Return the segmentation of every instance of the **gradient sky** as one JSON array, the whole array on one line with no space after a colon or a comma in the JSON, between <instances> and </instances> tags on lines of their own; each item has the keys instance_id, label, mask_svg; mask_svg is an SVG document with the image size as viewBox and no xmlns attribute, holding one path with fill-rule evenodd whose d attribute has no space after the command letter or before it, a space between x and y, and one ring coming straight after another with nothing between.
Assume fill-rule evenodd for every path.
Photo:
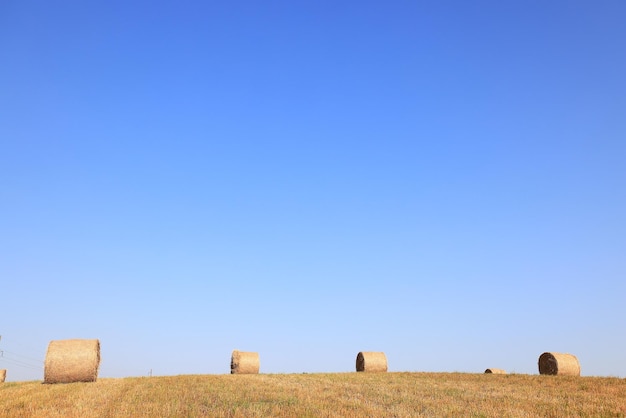
<instances>
[{"instance_id":1,"label":"gradient sky","mask_svg":"<svg viewBox=\"0 0 626 418\"><path fill-rule=\"evenodd\" d=\"M481 372L490 367L536 375L538 355L546 351L569 352L578 356L583 375L626 376L626 1L594 1L105 1L8 1L0 3L0 348L8 380L43 380L42 362L51 339L99 338L102 352L100 377L229 373L231 350L259 351L264 373L352 372L358 351L385 351L391 371Z\"/></svg>"}]
</instances>

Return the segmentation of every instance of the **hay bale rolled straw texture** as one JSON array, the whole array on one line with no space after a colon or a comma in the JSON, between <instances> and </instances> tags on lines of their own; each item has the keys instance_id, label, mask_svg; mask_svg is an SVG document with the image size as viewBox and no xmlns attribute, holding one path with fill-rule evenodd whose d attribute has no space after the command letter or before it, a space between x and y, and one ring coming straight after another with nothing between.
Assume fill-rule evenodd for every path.
<instances>
[{"instance_id":1,"label":"hay bale rolled straw texture","mask_svg":"<svg viewBox=\"0 0 626 418\"><path fill-rule=\"evenodd\" d=\"M387 360L386 356L384 352L359 352L356 359L356 372L387 372L388 367L387 364Z\"/></svg>"},{"instance_id":2,"label":"hay bale rolled straw texture","mask_svg":"<svg viewBox=\"0 0 626 418\"><path fill-rule=\"evenodd\" d=\"M484 373L487 374L506 374L506 371L502 369L494 368L487 368Z\"/></svg>"},{"instance_id":3,"label":"hay bale rolled straw texture","mask_svg":"<svg viewBox=\"0 0 626 418\"><path fill-rule=\"evenodd\" d=\"M580 364L576 356L568 353L560 353L546 352L540 355L538 362L539 373L543 375L557 375L576 376L580 376Z\"/></svg>"},{"instance_id":4,"label":"hay bale rolled straw texture","mask_svg":"<svg viewBox=\"0 0 626 418\"><path fill-rule=\"evenodd\" d=\"M259 374L260 364L259 354L256 352L243 352L236 350L232 351L231 364L231 374Z\"/></svg>"},{"instance_id":5,"label":"hay bale rolled straw texture","mask_svg":"<svg viewBox=\"0 0 626 418\"><path fill-rule=\"evenodd\" d=\"M49 343L44 366L44 383L62 383L85 382L95 382L97 378L100 362L100 342L96 339L72 339L68 340L56 340Z\"/></svg>"},{"instance_id":6,"label":"hay bale rolled straw texture","mask_svg":"<svg viewBox=\"0 0 626 418\"><path fill-rule=\"evenodd\" d=\"M5 382L6 376L6 369L1 369L0 372L0 383L1 383Z\"/></svg>"}]
</instances>

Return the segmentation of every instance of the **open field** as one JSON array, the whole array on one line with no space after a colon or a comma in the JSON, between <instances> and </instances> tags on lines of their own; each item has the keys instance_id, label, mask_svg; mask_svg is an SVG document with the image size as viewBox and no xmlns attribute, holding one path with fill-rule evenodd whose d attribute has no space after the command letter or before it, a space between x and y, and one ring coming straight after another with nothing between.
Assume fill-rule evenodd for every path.
<instances>
[{"instance_id":1,"label":"open field","mask_svg":"<svg viewBox=\"0 0 626 418\"><path fill-rule=\"evenodd\" d=\"M46 385L39 382L0 383L0 417L156 417L233 416L345 417L356 416L423 417L459 416L468 417L626 417L626 379L617 378L449 373L395 373L278 374L240 375L196 375L110 379L105 377L94 383L79 383Z\"/></svg>"}]
</instances>

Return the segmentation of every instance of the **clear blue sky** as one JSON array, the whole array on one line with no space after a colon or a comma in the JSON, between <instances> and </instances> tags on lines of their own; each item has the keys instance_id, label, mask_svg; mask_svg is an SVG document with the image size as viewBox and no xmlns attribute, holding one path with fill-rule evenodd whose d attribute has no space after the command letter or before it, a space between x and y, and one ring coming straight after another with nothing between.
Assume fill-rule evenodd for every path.
<instances>
[{"instance_id":1,"label":"clear blue sky","mask_svg":"<svg viewBox=\"0 0 626 418\"><path fill-rule=\"evenodd\" d=\"M0 351L0 368L8 369L7 380L38 380L49 340L98 337L102 347L101 377L228 373L232 349L260 352L262 373L352 372L358 351L385 351L391 371L483 372L488 366L536 375L538 357L544 350L577 354L584 375L626 376L626 3L622 1L199 1L19 1L0 3Z\"/></svg>"}]
</instances>

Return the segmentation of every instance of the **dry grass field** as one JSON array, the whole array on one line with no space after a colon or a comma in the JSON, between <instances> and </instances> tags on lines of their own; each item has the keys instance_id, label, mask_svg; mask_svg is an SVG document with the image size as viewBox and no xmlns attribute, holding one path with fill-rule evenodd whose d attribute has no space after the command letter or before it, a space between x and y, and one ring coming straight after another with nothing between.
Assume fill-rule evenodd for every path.
<instances>
[{"instance_id":1,"label":"dry grass field","mask_svg":"<svg viewBox=\"0 0 626 418\"><path fill-rule=\"evenodd\" d=\"M626 379L617 378L449 373L336 373L332 374L196 375L110 379L103 378L94 383L46 384L39 382L0 383L0 417L100 417L298 417L590 417L626 417Z\"/></svg>"}]
</instances>

